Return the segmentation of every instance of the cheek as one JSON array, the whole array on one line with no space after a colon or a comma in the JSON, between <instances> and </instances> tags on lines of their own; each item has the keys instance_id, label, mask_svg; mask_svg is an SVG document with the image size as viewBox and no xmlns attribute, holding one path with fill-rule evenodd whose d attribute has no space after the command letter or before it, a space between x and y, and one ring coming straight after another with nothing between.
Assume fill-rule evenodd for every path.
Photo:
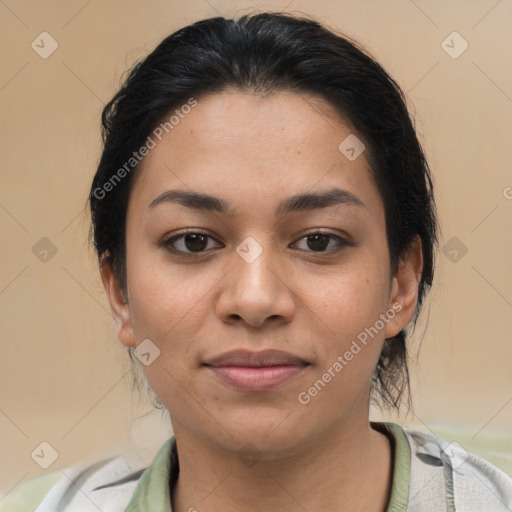
<instances>
[{"instance_id":1,"label":"cheek","mask_svg":"<svg viewBox=\"0 0 512 512\"><path fill-rule=\"evenodd\" d=\"M128 256L127 265L131 323L137 344L146 339L150 340L158 347L159 355L150 365L142 367L150 386L160 398L167 395L182 396L178 392L182 386L187 386L187 379L197 363L195 350L197 346L198 332L203 324L208 306L209 294L215 282L206 272L198 276L198 271L184 265L179 267L171 265L161 255L153 257L149 251L142 252L142 246L140 251L134 251Z\"/></svg>"},{"instance_id":2,"label":"cheek","mask_svg":"<svg viewBox=\"0 0 512 512\"><path fill-rule=\"evenodd\" d=\"M324 281L321 286L317 286L317 293L311 297L311 303L320 316L325 319L325 323L342 339L346 341L358 335L361 331L375 323L381 313L385 312L388 304L389 286L388 271L386 267L375 262L366 262L360 259L360 265L344 272L340 272L335 276Z\"/></svg>"},{"instance_id":3,"label":"cheek","mask_svg":"<svg viewBox=\"0 0 512 512\"><path fill-rule=\"evenodd\" d=\"M318 370L311 384L324 377L329 382L316 404L321 408L323 403L327 408L331 402L338 403L342 412L341 404L350 396L365 396L381 351L385 335L380 315L386 312L388 305L389 283L389 273L385 258L379 259L370 255L358 259L358 264L317 286L318 293L310 298L310 304L312 309L328 328L323 329L324 335L317 336L320 347Z\"/></svg>"},{"instance_id":4,"label":"cheek","mask_svg":"<svg viewBox=\"0 0 512 512\"><path fill-rule=\"evenodd\" d=\"M164 342L168 336L172 337L174 331L185 329L189 326L195 325L199 315L206 302L208 292L214 283L206 273L198 277L198 271L184 265L172 265L165 261L165 255L153 253L142 248L140 251L133 251L127 262L127 275L133 327L139 336L160 339Z\"/></svg>"},{"instance_id":5,"label":"cheek","mask_svg":"<svg viewBox=\"0 0 512 512\"><path fill-rule=\"evenodd\" d=\"M163 403L165 407L173 411L190 410L195 403L187 391L191 392L189 380L196 363L194 350L198 337L197 332L203 324L209 290L213 285L206 276L203 280L192 272L187 272L180 268L165 264L157 257L151 265L149 256L135 252L127 269L130 303L130 313L132 326L137 343L149 338L158 348L159 354L150 365L140 365L150 387Z\"/></svg>"}]
</instances>

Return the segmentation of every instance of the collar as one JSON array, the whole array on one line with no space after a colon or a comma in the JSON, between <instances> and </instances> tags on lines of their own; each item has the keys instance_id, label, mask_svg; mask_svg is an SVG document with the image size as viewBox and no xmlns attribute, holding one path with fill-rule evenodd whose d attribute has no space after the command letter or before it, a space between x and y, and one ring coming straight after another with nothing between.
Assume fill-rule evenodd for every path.
<instances>
[{"instance_id":1,"label":"collar","mask_svg":"<svg viewBox=\"0 0 512 512\"><path fill-rule=\"evenodd\" d=\"M179 471L179 463L175 436L171 436L161 447L148 468L143 473L128 505L124 512L172 512L170 490L174 485L177 479ZM393 469L391 495L386 512L392 512L400 510L406 510L409 496L410 466L410 448L405 434L401 426L393 423L381 422L371 422L371 427L389 436L392 445L393 459Z\"/></svg>"}]
</instances>

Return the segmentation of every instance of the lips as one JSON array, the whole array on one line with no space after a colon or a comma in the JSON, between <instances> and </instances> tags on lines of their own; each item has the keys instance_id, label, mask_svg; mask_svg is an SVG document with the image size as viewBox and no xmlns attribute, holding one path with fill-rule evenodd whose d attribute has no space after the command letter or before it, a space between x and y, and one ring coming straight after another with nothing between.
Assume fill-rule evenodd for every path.
<instances>
[{"instance_id":1,"label":"lips","mask_svg":"<svg viewBox=\"0 0 512 512\"><path fill-rule=\"evenodd\" d=\"M234 350L220 355L207 361L204 366L225 384L242 392L259 392L272 390L286 382L293 377L302 372L310 365L306 360L289 353L277 350L266 350L258 352L253 352L246 350Z\"/></svg>"},{"instance_id":2,"label":"lips","mask_svg":"<svg viewBox=\"0 0 512 512\"><path fill-rule=\"evenodd\" d=\"M283 351L270 349L258 352L252 352L248 350L235 350L220 355L210 360L205 364L216 367L223 366L233 366L256 367L271 366L309 364L308 362L292 354Z\"/></svg>"}]
</instances>

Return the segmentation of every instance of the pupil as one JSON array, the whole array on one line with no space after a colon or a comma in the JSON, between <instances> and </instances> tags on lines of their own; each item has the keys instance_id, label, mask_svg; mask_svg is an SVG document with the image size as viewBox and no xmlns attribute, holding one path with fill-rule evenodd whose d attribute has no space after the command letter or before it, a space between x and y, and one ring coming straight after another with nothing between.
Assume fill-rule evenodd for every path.
<instances>
[{"instance_id":1,"label":"pupil","mask_svg":"<svg viewBox=\"0 0 512 512\"><path fill-rule=\"evenodd\" d=\"M308 238L308 244L311 249L316 251L317 250L321 250L325 249L328 245L329 239L328 235L318 234L314 234L316 235L310 235Z\"/></svg>"},{"instance_id":2,"label":"pupil","mask_svg":"<svg viewBox=\"0 0 512 512\"><path fill-rule=\"evenodd\" d=\"M207 244L206 236L202 234L187 234L184 239L186 245L189 250L194 251L199 251L204 250Z\"/></svg>"}]
</instances>

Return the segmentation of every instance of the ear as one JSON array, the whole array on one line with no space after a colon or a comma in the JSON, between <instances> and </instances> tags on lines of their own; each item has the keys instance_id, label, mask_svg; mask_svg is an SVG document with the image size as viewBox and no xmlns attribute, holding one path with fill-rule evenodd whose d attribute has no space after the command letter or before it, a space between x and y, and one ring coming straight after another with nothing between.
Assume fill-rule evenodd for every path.
<instances>
[{"instance_id":1,"label":"ear","mask_svg":"<svg viewBox=\"0 0 512 512\"><path fill-rule=\"evenodd\" d=\"M102 280L107 296L112 314L117 330L118 337L122 344L128 347L135 347L136 345L132 327L129 306L124 292L121 288L115 275L107 253L102 256L100 266L100 271Z\"/></svg>"},{"instance_id":2,"label":"ear","mask_svg":"<svg viewBox=\"0 0 512 512\"><path fill-rule=\"evenodd\" d=\"M404 328L408 325L412 318L415 310L418 299L418 289L421 278L423 267L423 263L422 246L420 236L416 235L410 245L405 255L399 263L399 267L396 275L392 278L389 308L396 312L395 316L389 319L386 325L385 334L385 338L391 338L395 336Z\"/></svg>"}]
</instances>

